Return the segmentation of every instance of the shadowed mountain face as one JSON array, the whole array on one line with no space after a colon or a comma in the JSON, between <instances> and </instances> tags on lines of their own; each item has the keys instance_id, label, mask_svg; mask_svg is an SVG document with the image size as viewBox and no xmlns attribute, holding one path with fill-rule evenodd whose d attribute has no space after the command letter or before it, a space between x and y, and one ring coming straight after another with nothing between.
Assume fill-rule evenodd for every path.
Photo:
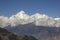
<instances>
[{"instance_id":1,"label":"shadowed mountain face","mask_svg":"<svg viewBox=\"0 0 60 40\"><path fill-rule=\"evenodd\" d=\"M60 27L50 27L46 26L48 27L44 26L46 27L42 26L36 26L33 24L28 24L24 25L19 25L14 27L8 26L5 28L11 32L21 35L19 34L31 35L33 35L34 36L40 40L59 40L60 38Z\"/></svg>"},{"instance_id":2,"label":"shadowed mountain face","mask_svg":"<svg viewBox=\"0 0 60 40\"><path fill-rule=\"evenodd\" d=\"M19 36L7 31L6 29L0 28L0 40L38 40L36 38L32 36L22 35Z\"/></svg>"}]
</instances>

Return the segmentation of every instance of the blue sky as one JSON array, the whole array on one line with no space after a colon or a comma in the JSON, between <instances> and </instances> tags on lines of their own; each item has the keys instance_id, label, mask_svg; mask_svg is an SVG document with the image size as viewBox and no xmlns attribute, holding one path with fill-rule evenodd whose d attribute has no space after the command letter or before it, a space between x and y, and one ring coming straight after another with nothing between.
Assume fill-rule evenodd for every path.
<instances>
[{"instance_id":1,"label":"blue sky","mask_svg":"<svg viewBox=\"0 0 60 40\"><path fill-rule=\"evenodd\" d=\"M51 17L60 17L60 0L0 0L0 17L2 15L6 16L10 16L15 14L20 11L23 10L28 14L31 15L38 12L38 13L45 14Z\"/></svg>"}]
</instances>

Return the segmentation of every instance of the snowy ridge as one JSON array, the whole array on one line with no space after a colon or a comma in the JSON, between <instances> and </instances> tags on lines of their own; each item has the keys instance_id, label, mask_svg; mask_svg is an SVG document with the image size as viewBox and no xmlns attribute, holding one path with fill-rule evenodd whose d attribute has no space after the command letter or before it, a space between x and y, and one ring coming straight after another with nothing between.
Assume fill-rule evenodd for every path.
<instances>
[{"instance_id":1,"label":"snowy ridge","mask_svg":"<svg viewBox=\"0 0 60 40\"><path fill-rule=\"evenodd\" d=\"M18 12L16 15L12 15L12 16L8 18L9 17L0 16L0 27L4 28L5 27L9 25L13 26L22 25L30 23L33 23L37 26L47 26L56 27L60 27L60 18L53 18L48 16L44 14L37 13L33 15L30 16L25 13L24 11L22 11Z\"/></svg>"}]
</instances>

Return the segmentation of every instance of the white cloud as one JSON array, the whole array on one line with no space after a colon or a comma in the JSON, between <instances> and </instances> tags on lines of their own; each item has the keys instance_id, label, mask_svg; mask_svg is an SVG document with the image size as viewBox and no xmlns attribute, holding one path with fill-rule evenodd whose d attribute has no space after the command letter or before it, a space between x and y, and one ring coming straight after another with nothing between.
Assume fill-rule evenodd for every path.
<instances>
[{"instance_id":1,"label":"white cloud","mask_svg":"<svg viewBox=\"0 0 60 40\"><path fill-rule=\"evenodd\" d=\"M0 27L2 27L2 28L8 25L8 17L0 16Z\"/></svg>"},{"instance_id":2,"label":"white cloud","mask_svg":"<svg viewBox=\"0 0 60 40\"><path fill-rule=\"evenodd\" d=\"M25 24L32 23L32 22L37 26L50 26L54 27L52 26L56 27L60 27L60 18L53 18L48 16L44 14L37 13L33 15L30 16L25 13L24 11L21 11L19 12L15 15L13 15L10 17L9 18L4 16L0 16L0 27L4 28L4 27L8 25L15 26L19 25L20 24L24 25Z\"/></svg>"}]
</instances>

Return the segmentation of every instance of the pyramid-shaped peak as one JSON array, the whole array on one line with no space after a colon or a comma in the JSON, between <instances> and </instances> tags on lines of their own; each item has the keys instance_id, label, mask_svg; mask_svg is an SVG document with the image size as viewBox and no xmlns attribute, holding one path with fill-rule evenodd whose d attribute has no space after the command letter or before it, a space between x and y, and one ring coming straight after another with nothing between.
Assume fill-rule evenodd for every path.
<instances>
[{"instance_id":1,"label":"pyramid-shaped peak","mask_svg":"<svg viewBox=\"0 0 60 40\"><path fill-rule=\"evenodd\" d=\"M17 13L19 14L25 14L25 11L21 10L21 11Z\"/></svg>"},{"instance_id":2,"label":"pyramid-shaped peak","mask_svg":"<svg viewBox=\"0 0 60 40\"><path fill-rule=\"evenodd\" d=\"M21 19L26 19L30 16L28 15L22 10L23 11L18 12L15 16L20 18Z\"/></svg>"},{"instance_id":3,"label":"pyramid-shaped peak","mask_svg":"<svg viewBox=\"0 0 60 40\"><path fill-rule=\"evenodd\" d=\"M44 13L43 16L46 16Z\"/></svg>"},{"instance_id":4,"label":"pyramid-shaped peak","mask_svg":"<svg viewBox=\"0 0 60 40\"><path fill-rule=\"evenodd\" d=\"M41 15L43 14L37 13L34 15Z\"/></svg>"},{"instance_id":5,"label":"pyramid-shaped peak","mask_svg":"<svg viewBox=\"0 0 60 40\"><path fill-rule=\"evenodd\" d=\"M21 16L28 15L24 12L26 11L21 10L21 11L17 13L17 15Z\"/></svg>"}]
</instances>

